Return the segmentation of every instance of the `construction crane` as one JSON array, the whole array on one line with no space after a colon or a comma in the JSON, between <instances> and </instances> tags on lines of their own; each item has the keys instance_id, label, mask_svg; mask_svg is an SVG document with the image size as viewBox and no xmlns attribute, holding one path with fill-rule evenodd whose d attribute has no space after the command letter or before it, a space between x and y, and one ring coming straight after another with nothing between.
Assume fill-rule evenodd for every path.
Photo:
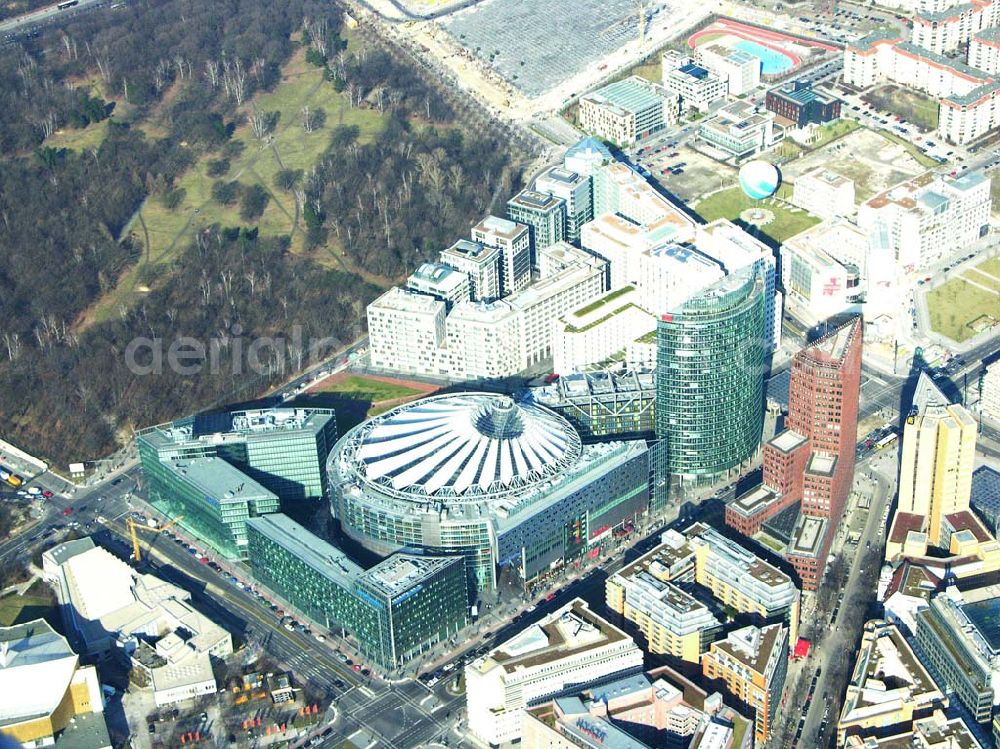
<instances>
[{"instance_id":1,"label":"construction crane","mask_svg":"<svg viewBox=\"0 0 1000 749\"><path fill-rule=\"evenodd\" d=\"M138 536L137 531L140 530L157 535L167 530L176 524L184 516L178 516L162 526L152 526L138 522L131 518L126 518L126 525L130 534L133 547L133 551L134 559L137 565L141 560L141 556Z\"/></svg>"}]
</instances>

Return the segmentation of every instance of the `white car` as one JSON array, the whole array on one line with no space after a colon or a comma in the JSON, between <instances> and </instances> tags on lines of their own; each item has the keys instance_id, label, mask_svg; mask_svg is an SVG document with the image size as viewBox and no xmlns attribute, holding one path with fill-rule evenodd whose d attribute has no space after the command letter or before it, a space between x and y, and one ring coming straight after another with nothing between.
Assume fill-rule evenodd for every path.
<instances>
[{"instance_id":1,"label":"white car","mask_svg":"<svg viewBox=\"0 0 1000 749\"><path fill-rule=\"evenodd\" d=\"M33 486L26 490L29 495L34 496L39 496L42 492L40 488Z\"/></svg>"}]
</instances>

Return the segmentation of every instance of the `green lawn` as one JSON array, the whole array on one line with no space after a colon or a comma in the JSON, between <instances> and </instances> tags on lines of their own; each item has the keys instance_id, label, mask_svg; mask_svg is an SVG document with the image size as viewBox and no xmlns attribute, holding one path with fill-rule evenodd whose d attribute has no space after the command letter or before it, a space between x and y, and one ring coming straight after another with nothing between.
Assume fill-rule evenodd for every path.
<instances>
[{"instance_id":1,"label":"green lawn","mask_svg":"<svg viewBox=\"0 0 1000 749\"><path fill-rule=\"evenodd\" d=\"M771 223L760 228L759 232L775 242L780 243L818 223L820 219L786 202L781 198L788 194L788 188L783 185L775 196L761 201L755 201L746 196L739 187L730 188L713 194L698 203L694 209L705 220L709 222L723 217L737 222L742 211L758 206L774 213L775 218Z\"/></svg>"},{"instance_id":2,"label":"green lawn","mask_svg":"<svg viewBox=\"0 0 1000 749\"><path fill-rule=\"evenodd\" d=\"M145 267L168 264L184 249L197 231L216 223L227 226L255 224L263 236L291 235L293 252L301 249L301 224L294 195L277 188L273 181L281 169L309 169L328 147L331 130L339 124L359 127L359 142L366 143L375 139L385 124L385 117L375 110L349 107L346 95L337 93L329 82L324 82L321 70L306 63L298 53L283 71L283 80L274 90L255 97L253 104L260 112L280 112L277 127L267 143L263 143L254 137L248 124L241 126L232 138L244 144L244 151L231 161L230 171L220 179L235 180L245 186L259 184L270 193L270 201L261 217L249 223L239 216L239 203L225 207L211 199L211 188L216 179L207 175L208 163L219 155L209 153L178 179L174 186L186 192L178 208L170 211L161 197L149 197L126 232L133 232L147 248L146 257L120 279L115 290L104 297L88 318L92 321L104 320L122 303L130 307L144 290L142 283ZM320 108L326 113L326 124L307 134L301 124L301 110L306 104L314 112Z\"/></svg>"},{"instance_id":3,"label":"green lawn","mask_svg":"<svg viewBox=\"0 0 1000 749\"><path fill-rule=\"evenodd\" d=\"M976 334L976 330L970 324L985 314L1000 321L1000 293L991 292L969 283L960 276L926 293L926 297L931 327L935 331L957 342L962 342ZM987 286L986 279L977 273L970 277L983 286Z\"/></svg>"},{"instance_id":4,"label":"green lawn","mask_svg":"<svg viewBox=\"0 0 1000 749\"><path fill-rule=\"evenodd\" d=\"M57 612L52 595L43 583L37 581L23 596L8 594L0 599L0 626L10 626L40 618L44 618L53 623Z\"/></svg>"},{"instance_id":5,"label":"green lawn","mask_svg":"<svg viewBox=\"0 0 1000 749\"><path fill-rule=\"evenodd\" d=\"M811 142L808 146L812 149L817 149L826 145L830 142L847 134L857 129L861 125L855 120L842 118L817 128L816 131L817 136L815 141Z\"/></svg>"},{"instance_id":6,"label":"green lawn","mask_svg":"<svg viewBox=\"0 0 1000 749\"><path fill-rule=\"evenodd\" d=\"M367 400L373 403L422 395L423 391L402 385L382 381L362 376L353 375L342 380L332 383L327 387L322 387L322 392L335 393L344 397L359 400Z\"/></svg>"},{"instance_id":7,"label":"green lawn","mask_svg":"<svg viewBox=\"0 0 1000 749\"><path fill-rule=\"evenodd\" d=\"M1000 257L993 257L979 263L976 268L990 275L1000 278Z\"/></svg>"},{"instance_id":8,"label":"green lawn","mask_svg":"<svg viewBox=\"0 0 1000 749\"><path fill-rule=\"evenodd\" d=\"M68 128L58 131L44 141L45 146L56 148L66 148L79 151L95 149L101 145L107 132L109 118L81 129Z\"/></svg>"}]
</instances>

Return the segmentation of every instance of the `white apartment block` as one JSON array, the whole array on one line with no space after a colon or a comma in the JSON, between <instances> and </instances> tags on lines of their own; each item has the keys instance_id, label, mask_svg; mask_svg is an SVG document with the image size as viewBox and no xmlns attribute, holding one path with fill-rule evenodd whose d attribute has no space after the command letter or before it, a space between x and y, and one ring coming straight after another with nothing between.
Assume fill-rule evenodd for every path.
<instances>
[{"instance_id":1,"label":"white apartment block","mask_svg":"<svg viewBox=\"0 0 1000 749\"><path fill-rule=\"evenodd\" d=\"M367 306L371 366L378 369L413 374L436 374L438 369L438 347L445 338L446 310L445 303L433 297L394 286Z\"/></svg>"},{"instance_id":2,"label":"white apartment block","mask_svg":"<svg viewBox=\"0 0 1000 749\"><path fill-rule=\"evenodd\" d=\"M856 209L855 202L855 185L853 180L820 166L806 172L795 179L791 203L815 215L828 219L838 216L848 217L854 215Z\"/></svg>"},{"instance_id":3,"label":"white apartment block","mask_svg":"<svg viewBox=\"0 0 1000 749\"><path fill-rule=\"evenodd\" d=\"M995 26L998 22L997 13L999 5L991 0L976 0L976 2L960 3L934 11L926 10L914 12L911 40L915 45L938 54L943 54L955 50L969 41L978 31Z\"/></svg>"},{"instance_id":4,"label":"white apartment block","mask_svg":"<svg viewBox=\"0 0 1000 749\"><path fill-rule=\"evenodd\" d=\"M469 298L473 301L491 301L499 298L501 294L501 255L498 247L488 247L472 240L460 239L441 253L439 262L466 274L469 279Z\"/></svg>"},{"instance_id":5,"label":"white apartment block","mask_svg":"<svg viewBox=\"0 0 1000 749\"><path fill-rule=\"evenodd\" d=\"M1000 362L993 362L987 369L981 380L980 412L1000 423Z\"/></svg>"},{"instance_id":6,"label":"white apartment block","mask_svg":"<svg viewBox=\"0 0 1000 749\"><path fill-rule=\"evenodd\" d=\"M955 179L944 178L929 172L892 188L863 203L858 209L858 226L870 236L881 235L885 244L894 254L899 271L904 274L920 270L958 250L962 249L980 237L989 222L991 207L990 178L977 174L967 173Z\"/></svg>"},{"instance_id":7,"label":"white apartment block","mask_svg":"<svg viewBox=\"0 0 1000 749\"><path fill-rule=\"evenodd\" d=\"M761 85L761 59L744 51L718 44L705 44L697 48L695 52L697 62L727 81L728 93L733 96L739 96L748 93Z\"/></svg>"},{"instance_id":8,"label":"white apartment block","mask_svg":"<svg viewBox=\"0 0 1000 749\"><path fill-rule=\"evenodd\" d=\"M444 302L449 306L470 299L470 279L468 274L442 263L427 262L421 264L415 272L408 277L406 286L410 290L432 296Z\"/></svg>"},{"instance_id":9,"label":"white apartment block","mask_svg":"<svg viewBox=\"0 0 1000 749\"><path fill-rule=\"evenodd\" d=\"M658 132L677 120L679 112L679 97L660 86L637 76L633 76L605 86L580 98L579 107L579 122L583 130L623 146L632 144Z\"/></svg>"},{"instance_id":10,"label":"white apartment block","mask_svg":"<svg viewBox=\"0 0 1000 749\"><path fill-rule=\"evenodd\" d=\"M552 355L552 323L562 315L601 295L605 291L606 262L572 247L575 255L566 252L565 247L553 246L570 259L555 273L503 299L490 302L461 301L448 311L444 302L429 296L397 288L390 289L368 306L368 320L371 364L375 368L407 374L441 377L455 380L496 379L510 376Z\"/></svg>"},{"instance_id":11,"label":"white apartment block","mask_svg":"<svg viewBox=\"0 0 1000 749\"><path fill-rule=\"evenodd\" d=\"M553 362L553 373L565 374L583 370L589 366L601 362L626 349L627 345L637 337L656 330L656 317L641 307L637 290L632 286L625 286L608 293L579 308L565 314L555 321L552 338Z\"/></svg>"},{"instance_id":12,"label":"white apartment block","mask_svg":"<svg viewBox=\"0 0 1000 749\"><path fill-rule=\"evenodd\" d=\"M973 36L969 42L968 59L968 65L993 75L1000 75L1000 27L987 28Z\"/></svg>"},{"instance_id":13,"label":"white apartment block","mask_svg":"<svg viewBox=\"0 0 1000 749\"><path fill-rule=\"evenodd\" d=\"M531 280L531 253L530 230L528 226L495 216L487 216L471 229L471 239L485 246L499 249L500 253L501 284L500 295L506 296L527 287Z\"/></svg>"},{"instance_id":14,"label":"white apartment block","mask_svg":"<svg viewBox=\"0 0 1000 749\"><path fill-rule=\"evenodd\" d=\"M923 91L939 98L939 134L948 141L958 144L968 143L1000 125L1000 84L990 72L949 58L911 43L902 41L898 35L888 32L877 32L845 46L843 81L860 88L867 88L885 81L891 81ZM973 55L973 46L970 42L970 63ZM979 58L987 56L980 47Z\"/></svg>"},{"instance_id":15,"label":"white apartment block","mask_svg":"<svg viewBox=\"0 0 1000 749\"><path fill-rule=\"evenodd\" d=\"M524 709L571 686L579 687L620 674L640 671L643 664L643 652L629 636L590 610L582 599L575 599L466 666L465 670L468 725L473 734L487 744L495 746L520 740Z\"/></svg>"},{"instance_id":16,"label":"white apartment block","mask_svg":"<svg viewBox=\"0 0 1000 749\"><path fill-rule=\"evenodd\" d=\"M681 112L691 109L707 111L712 104L726 97L728 90L728 80L704 67L696 64L691 57L667 50L662 56L662 85L666 90L679 96Z\"/></svg>"}]
</instances>

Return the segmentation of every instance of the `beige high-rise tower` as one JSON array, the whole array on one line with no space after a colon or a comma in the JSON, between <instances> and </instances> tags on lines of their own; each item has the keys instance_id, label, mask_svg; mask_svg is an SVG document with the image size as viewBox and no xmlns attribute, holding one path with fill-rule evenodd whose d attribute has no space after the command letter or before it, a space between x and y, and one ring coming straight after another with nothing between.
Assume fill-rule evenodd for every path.
<instances>
[{"instance_id":1,"label":"beige high-rise tower","mask_svg":"<svg viewBox=\"0 0 1000 749\"><path fill-rule=\"evenodd\" d=\"M972 474L974 466L977 432L977 423L965 407L950 402L924 373L920 375L913 403L914 409L904 425L900 471L898 512L922 516L928 544L940 545L942 517L949 514L969 510Z\"/></svg>"}]
</instances>

